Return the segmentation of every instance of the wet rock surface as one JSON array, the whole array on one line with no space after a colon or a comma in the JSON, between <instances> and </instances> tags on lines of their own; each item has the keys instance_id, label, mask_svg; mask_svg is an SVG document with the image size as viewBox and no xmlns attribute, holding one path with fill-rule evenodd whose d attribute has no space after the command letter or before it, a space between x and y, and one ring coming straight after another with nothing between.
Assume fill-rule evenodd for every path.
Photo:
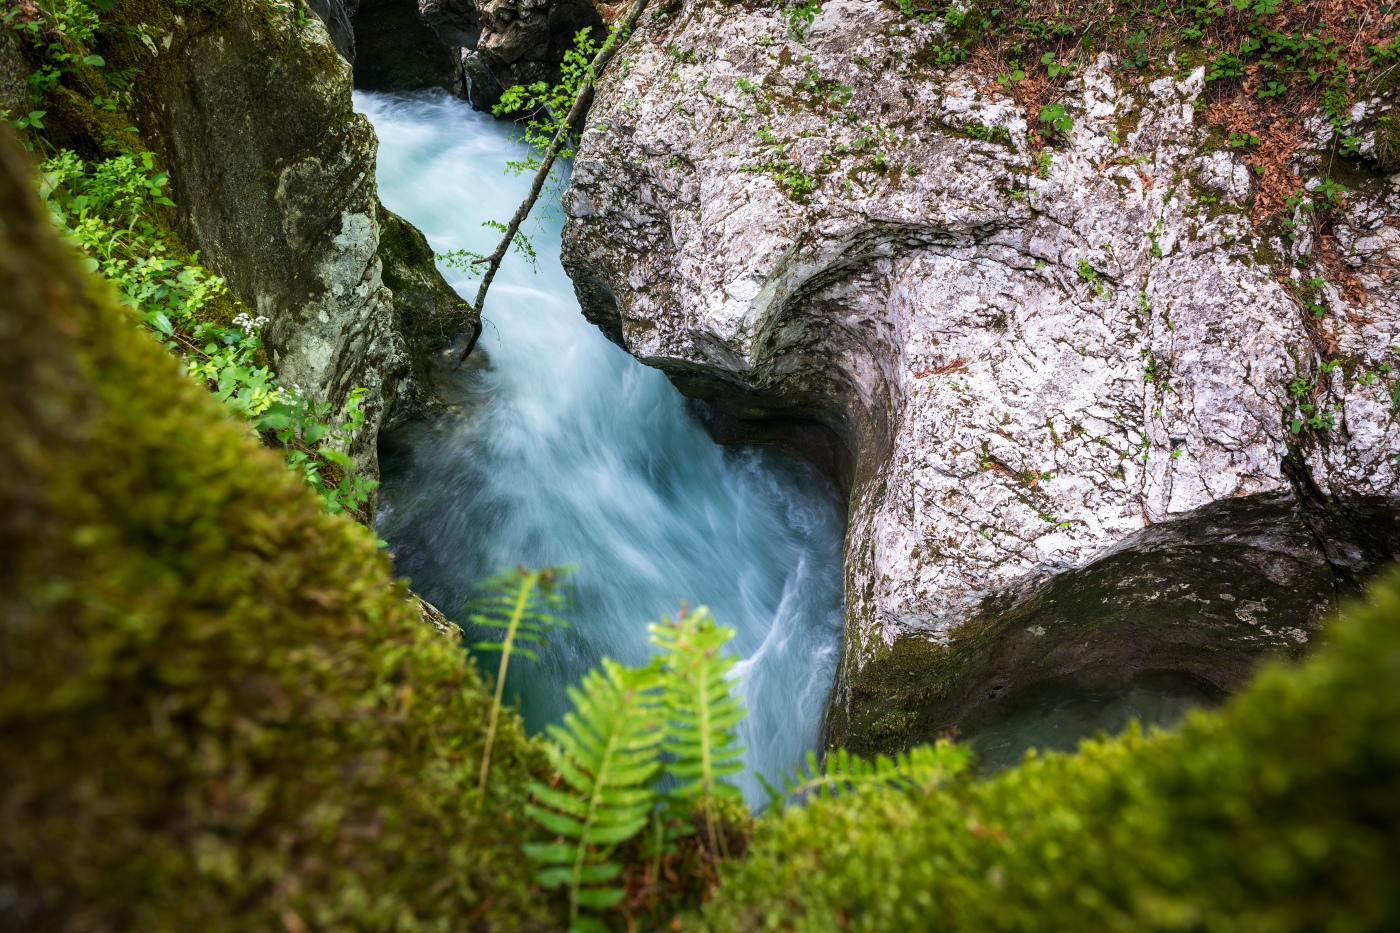
<instances>
[{"instance_id":1,"label":"wet rock surface","mask_svg":"<svg viewBox=\"0 0 1400 933\"><path fill-rule=\"evenodd\" d=\"M1074 128L1036 152L1023 111L984 76L920 66L921 25L896 35L897 11L857 0L833 0L799 44L777 12L697 4L644 27L622 68L602 81L567 194L564 258L586 313L614 339L697 397L718 438L787 442L839 477L851 494L846 559L847 646L831 717L831 737L859 747L890 748L962 721L992 694L1083 671L1178 671L1227 690L1263 655L1299 651L1341 592L1400 549L1394 537L1400 431L1396 416L1400 291L1388 268L1400 263L1400 179L1359 161L1364 181L1324 228L1299 211L1296 243L1255 230L1249 215L1256 182L1198 118L1203 71L1135 83L1116 77L1107 56L1070 83L1064 104ZM1339 276L1313 256L1330 236L1352 277ZM1301 185L1310 172L1306 150L1297 162Z\"/></svg>"}]
</instances>

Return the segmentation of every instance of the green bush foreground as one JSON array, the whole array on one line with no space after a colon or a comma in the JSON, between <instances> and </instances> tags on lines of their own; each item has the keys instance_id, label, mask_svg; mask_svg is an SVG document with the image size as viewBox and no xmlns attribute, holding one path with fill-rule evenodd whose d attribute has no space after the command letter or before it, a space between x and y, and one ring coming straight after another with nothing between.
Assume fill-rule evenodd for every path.
<instances>
[{"instance_id":1,"label":"green bush foreground","mask_svg":"<svg viewBox=\"0 0 1400 933\"><path fill-rule=\"evenodd\" d=\"M540 895L522 851L524 787L549 769L513 717L498 732L487 793L475 790L490 699L462 651L424 626L365 529L323 511L317 499L133 324L109 287L80 272L39 207L17 147L0 142L0 929L51 930L472 930L561 927L561 901ZM1269 671L1221 713L1195 713L1179 731L1090 743L1078 756L1046 756L987 783L964 779L940 790L863 792L795 807L761 821L746 858L732 862L703 914L681 924L719 929L1352 931L1400 929L1400 580L1393 580L1328 632L1328 644L1302 669Z\"/></svg>"},{"instance_id":2,"label":"green bush foreground","mask_svg":"<svg viewBox=\"0 0 1400 933\"><path fill-rule=\"evenodd\" d=\"M318 498L147 334L110 285L81 272L34 195L34 178L7 129L0 134L0 930L144 931L553 929L562 904L533 890L520 838L526 782L548 776L544 755L510 716L495 736L492 782L483 796L476 782L491 698L464 652L424 623L367 530L324 510Z\"/></svg>"},{"instance_id":3,"label":"green bush foreground","mask_svg":"<svg viewBox=\"0 0 1400 933\"><path fill-rule=\"evenodd\" d=\"M1221 712L1193 712L1177 730L1085 742L1077 754L1039 757L988 782L965 781L927 794L886 792L819 801L761 823L745 860L726 871L716 898L703 913L708 928L720 930L1015 931L1202 931L1237 933L1400 931L1400 577L1392 576L1327 630L1327 644L1299 669L1269 669Z\"/></svg>"}]
</instances>

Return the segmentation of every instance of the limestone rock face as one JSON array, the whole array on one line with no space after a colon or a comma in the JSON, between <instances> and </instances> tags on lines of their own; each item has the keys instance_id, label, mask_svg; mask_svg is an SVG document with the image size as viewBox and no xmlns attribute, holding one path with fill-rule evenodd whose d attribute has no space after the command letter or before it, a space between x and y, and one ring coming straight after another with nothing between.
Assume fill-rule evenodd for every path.
<instances>
[{"instance_id":1,"label":"limestone rock face","mask_svg":"<svg viewBox=\"0 0 1400 933\"><path fill-rule=\"evenodd\" d=\"M1106 56L1072 82L1064 104L1074 127L1042 152L1032 150L1025 112L984 77L920 67L917 56L934 26L892 36L898 12L858 0L830 0L800 44L777 11L699 4L647 26L599 88L565 202L564 258L587 315L637 357L664 370L701 406L721 440L783 440L840 476L851 494L846 559L847 651L831 721L832 738L889 748L963 720L985 678L1006 695L1038 679L1099 667L1186 670L1220 688L1233 686L1257 654L1298 649L1339 590L1400 550L1393 528L1400 487L1397 371L1400 367L1400 280L1385 277L1400 258L1400 176L1367 173L1331 222L1344 277L1322 265L1310 214L1299 212L1297 242L1257 236L1248 216L1256 182L1243 162L1209 141L1200 119L1201 69L1149 82L1117 83ZM1041 615L1034 647L998 669L982 636L1054 603L1059 585L1092 593L1069 616ZM1236 659L1202 667L1157 650L1178 637L1193 605L1262 605L1221 616L1214 635L1181 636L1199 652L1235 652ZM1162 625L1088 624L1111 613L1106 589L1081 585L1105 559L1136 584L1141 611ZM1199 577L1221 546L1234 552L1236 593ZM1035 666L1071 643L1077 648L1041 672ZM1290 559L1277 558L1280 537L1296 542Z\"/></svg>"}]
</instances>

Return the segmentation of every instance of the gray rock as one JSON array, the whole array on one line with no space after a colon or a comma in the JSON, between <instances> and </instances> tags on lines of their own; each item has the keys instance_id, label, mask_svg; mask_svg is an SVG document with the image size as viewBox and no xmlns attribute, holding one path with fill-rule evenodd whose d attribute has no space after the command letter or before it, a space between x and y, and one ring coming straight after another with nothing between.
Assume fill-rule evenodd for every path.
<instances>
[{"instance_id":1,"label":"gray rock","mask_svg":"<svg viewBox=\"0 0 1400 933\"><path fill-rule=\"evenodd\" d=\"M344 0L310 0L310 8L324 22L339 53L353 66L355 59L355 48L353 27L350 19L351 11L347 10ZM358 0L356 0L356 9L358 9Z\"/></svg>"},{"instance_id":2,"label":"gray rock","mask_svg":"<svg viewBox=\"0 0 1400 933\"><path fill-rule=\"evenodd\" d=\"M1256 238L1248 217L1252 175L1229 151L1209 151L1193 114L1204 85L1200 69L1147 83L1117 83L1104 57L1066 89L1073 130L1046 156L1031 152L1026 115L994 85L970 73L920 68L916 58L935 26L895 30L897 11L858 0L830 0L803 45L792 40L779 10L699 5L649 25L599 88L566 197L565 261L587 315L637 357L666 371L685 393L699 397L718 438L787 442L836 475L850 492L846 563L847 642L832 736L887 749L970 713L981 682L967 639L1077 586L1089 569L1139 560L1165 594L1198 572L1190 562L1152 562L1156 526L1194 521L1231 502L1284 502L1239 519L1250 535L1306 539L1295 510L1393 518L1400 489L1400 427L1390 400L1400 366L1400 281L1369 265L1359 304L1332 287L1320 326L1279 279L1311 277L1312 232L1292 244ZM1324 608L1378 560L1400 555L1393 539L1363 549L1352 530L1277 573L1239 574L1239 586L1297 594L1297 612L1272 602L1256 618L1274 632L1312 632ZM1082 646L1052 676L1152 655L1165 636L1119 623L1119 591L1064 638ZM1337 226L1362 258L1391 255L1398 184L1381 179L1349 203ZM1213 682L1227 689L1261 654L1290 649L1290 637L1238 640L1229 617L1191 650L1231 653ZM1293 429L1300 378L1320 427ZM1334 343L1344 365L1324 372L1323 353ZM1267 567L1271 544L1249 549ZM1218 539L1235 535L1227 509ZM1164 651L1167 668L1188 669Z\"/></svg>"},{"instance_id":3,"label":"gray rock","mask_svg":"<svg viewBox=\"0 0 1400 933\"><path fill-rule=\"evenodd\" d=\"M14 117L26 114L35 108L30 106L30 97L28 81L29 68L24 58L20 39L11 29L2 29L0 33L0 109L7 111Z\"/></svg>"},{"instance_id":4,"label":"gray rock","mask_svg":"<svg viewBox=\"0 0 1400 933\"><path fill-rule=\"evenodd\" d=\"M482 31L481 21L473 0L419 0L419 10L422 18L434 32L442 43L450 47L472 50L476 48Z\"/></svg>"}]
</instances>

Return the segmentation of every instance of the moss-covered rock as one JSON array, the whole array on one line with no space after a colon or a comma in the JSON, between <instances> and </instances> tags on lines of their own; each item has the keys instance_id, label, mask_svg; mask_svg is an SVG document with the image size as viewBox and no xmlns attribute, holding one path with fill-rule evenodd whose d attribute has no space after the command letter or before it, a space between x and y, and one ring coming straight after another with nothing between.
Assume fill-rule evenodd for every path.
<instances>
[{"instance_id":1,"label":"moss-covered rock","mask_svg":"<svg viewBox=\"0 0 1400 933\"><path fill-rule=\"evenodd\" d=\"M317 499L209 395L180 375L174 360L142 332L106 285L80 272L38 204L13 138L0 143L0 472L0 754L0 930L431 930L551 928L552 902L529 888L518 843L524 781L545 766L513 715L496 737L491 784L484 799L474 789L489 698L461 647L423 623L366 530L322 511Z\"/></svg>"},{"instance_id":2,"label":"moss-covered rock","mask_svg":"<svg viewBox=\"0 0 1400 933\"><path fill-rule=\"evenodd\" d=\"M1286 494L1262 494L1217 502L1178 520L1159 523L1127 538L1094 562L986 595L968 620L942 640L905 634L887 645L866 646L872 657L859 668L849 659L861 646L851 645L828 721L827 741L863 753L892 753L954 729L973 739L1021 716L1028 701L1049 691L1066 702L1078 695L1123 695L1145 679L1168 677L1198 685L1201 696L1221 696L1239 689L1266 658L1301 659L1340 596L1359 594L1361 582L1400 553L1400 504L1383 496L1320 503Z\"/></svg>"},{"instance_id":3,"label":"moss-covered rock","mask_svg":"<svg viewBox=\"0 0 1400 933\"><path fill-rule=\"evenodd\" d=\"M235 2L119 0L102 18L94 46L107 65L70 71L35 107L45 110L45 141L95 161L125 151L152 151L171 178L170 192L176 203L164 238L178 256L193 256L227 280L233 292L249 309L270 319L263 338L279 381L339 407L357 385L365 387L365 426L352 441L350 452L368 477L377 476L377 432L388 410L407 418L430 404L431 392L413 377L415 360L438 347L436 335L421 346L413 325L434 326L437 311L456 300L425 250L406 252L390 243L396 282L414 280L413 294L396 298L382 280L381 220L374 176L377 140L368 122L353 111L346 34L333 43L333 33L349 26L344 0L317 0L318 20L287 4L248 0ZM28 95L25 77L43 64L48 38L25 45L5 29L0 47L0 104L17 112L30 110L30 101L5 104L13 94ZM390 239L421 236L394 217Z\"/></svg>"},{"instance_id":4,"label":"moss-covered rock","mask_svg":"<svg viewBox=\"0 0 1400 933\"><path fill-rule=\"evenodd\" d=\"M423 234L402 218L381 206L379 212L381 231L379 255L383 264L383 282L394 294L395 325L399 333L413 336L407 343L411 376L401 384L397 408L390 412L390 423L419 413L438 404L434 391L433 358L449 348L458 338L471 333L480 315L448 285L434 263L434 253Z\"/></svg>"},{"instance_id":5,"label":"moss-covered rock","mask_svg":"<svg viewBox=\"0 0 1400 933\"><path fill-rule=\"evenodd\" d=\"M1191 931L1381 931L1400 924L1400 708L1400 579L1395 576L1328 630L1328 644L1301 668L1272 667L1220 713L1193 713L1178 731L1088 742L1077 754L1036 758L990 781L965 781L935 792L885 793L809 803L761 824L745 862L730 866L701 926L713 930L989 931L1074 930Z\"/></svg>"}]
</instances>

